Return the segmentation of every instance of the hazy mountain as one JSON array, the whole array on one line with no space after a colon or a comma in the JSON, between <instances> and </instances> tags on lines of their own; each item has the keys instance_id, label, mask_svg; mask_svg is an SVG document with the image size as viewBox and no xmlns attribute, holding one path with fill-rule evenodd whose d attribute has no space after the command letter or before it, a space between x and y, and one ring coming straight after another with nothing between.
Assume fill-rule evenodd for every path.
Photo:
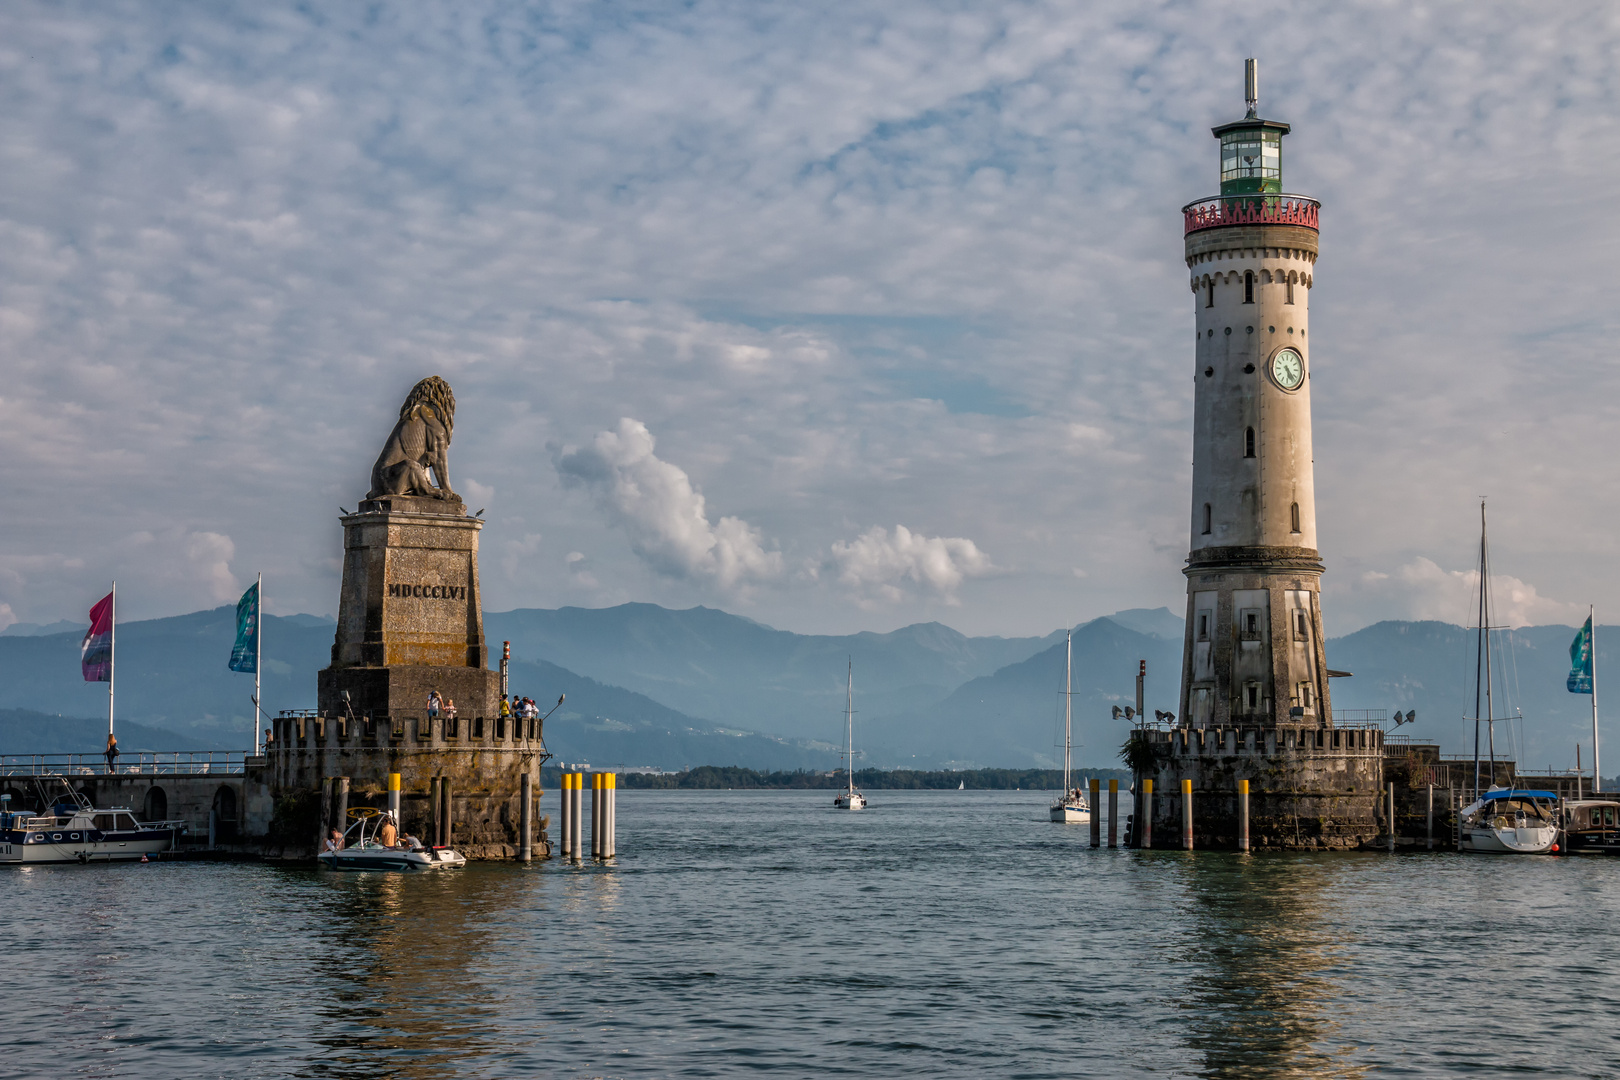
<instances>
[{"instance_id":1,"label":"hazy mountain","mask_svg":"<svg viewBox=\"0 0 1620 1080\"><path fill-rule=\"evenodd\" d=\"M91 719L66 717L19 709L0 709L0 755L64 754L74 753L99 755L105 746L107 729L105 717ZM127 755L143 752L204 750L213 748L209 742L128 721L119 721L116 728L120 751Z\"/></svg>"},{"instance_id":2,"label":"hazy mountain","mask_svg":"<svg viewBox=\"0 0 1620 1080\"><path fill-rule=\"evenodd\" d=\"M863 709L870 715L896 714L942 700L964 682L1029 657L1049 645L1054 638L970 638L939 623L916 624L886 634L864 633L845 636L800 635L774 629L746 618L702 607L676 611L648 604L627 604L606 609L524 609L485 615L486 633L496 650L502 640L511 640L514 658L542 659L607 683L632 689L694 716L757 731L794 737L842 720L847 660L852 660Z\"/></svg>"},{"instance_id":3,"label":"hazy mountain","mask_svg":"<svg viewBox=\"0 0 1620 1080\"><path fill-rule=\"evenodd\" d=\"M0 631L0 636L41 636L66 633L74 633L82 636L88 627L88 623L77 623L71 620L60 620L51 624L15 623Z\"/></svg>"},{"instance_id":4,"label":"hazy mountain","mask_svg":"<svg viewBox=\"0 0 1620 1080\"><path fill-rule=\"evenodd\" d=\"M1382 622L1327 643L1330 666L1353 672L1354 677L1332 681L1333 705L1337 715L1353 710L1416 710L1418 722L1399 731L1414 738L1440 742L1447 753L1472 753L1474 699L1476 632L1441 622ZM1591 696L1570 694L1566 689L1574 627L1541 626L1500 634L1493 660L1496 716L1523 714L1523 723L1514 722L1512 739L1523 733L1523 763L1535 767L1571 768L1575 763L1575 744L1582 744L1582 764L1591 768ZM1600 627L1596 636L1600 711L1606 699L1620 703L1620 696L1605 696L1605 672L1617 672L1615 646L1620 640L1614 627ZM1610 740L1609 770L1620 760L1620 727L1604 724L1604 740ZM1514 754L1507 724L1497 724L1497 745Z\"/></svg>"},{"instance_id":5,"label":"hazy mountain","mask_svg":"<svg viewBox=\"0 0 1620 1080\"><path fill-rule=\"evenodd\" d=\"M868 747L871 763L935 768L974 765L1014 765L1061 766L1065 649L1062 640L1029 659L967 682L937 704L901 715L872 719L858 717L858 747ZM1177 710L1182 644L1180 637L1168 639L1136 632L1104 617L1075 631L1072 711L1075 764L1117 767L1117 750L1130 727L1128 720L1112 718L1113 706L1134 706L1137 663L1147 660L1146 710Z\"/></svg>"},{"instance_id":6,"label":"hazy mountain","mask_svg":"<svg viewBox=\"0 0 1620 1080\"><path fill-rule=\"evenodd\" d=\"M563 693L568 698L545 723L546 746L562 762L588 762L594 765L651 765L671 769L718 762L768 769L831 769L840 761L835 747L717 728L637 693L603 684L544 661L512 663L509 673L510 692L536 699L543 716Z\"/></svg>"},{"instance_id":7,"label":"hazy mountain","mask_svg":"<svg viewBox=\"0 0 1620 1080\"><path fill-rule=\"evenodd\" d=\"M1062 638L969 638L937 623L842 637L796 635L711 609L672 611L647 604L614 608L496 613L485 623L491 641L513 640L512 689L545 704L570 695L548 727L548 742L563 759L620 764L744 764L757 768L830 767L843 740L844 658L854 657L858 745L865 765L1052 765L1060 750ZM242 749L250 736L252 678L225 668L235 631L232 607L119 626L118 711L121 734L130 723L216 748ZM1417 710L1418 722L1399 733L1440 740L1448 753L1470 749L1473 675L1472 632L1446 624L1385 622L1328 642L1328 662L1355 677L1333 681L1335 710ZM1163 609L1129 611L1085 625L1075 635L1076 762L1112 766L1125 728L1111 719L1111 705L1133 703L1136 662L1149 661L1148 708L1178 711L1182 622ZM1590 751L1590 699L1564 691L1571 627L1536 627L1509 634L1497 685L1523 712L1527 763L1572 765L1577 740ZM99 749L107 685L83 683L79 669L80 627L58 635L0 635L0 673L9 708L87 718L85 732L54 719L67 742L51 742L48 749ZM325 617L265 617L266 710L314 707L316 670L328 664L334 623ZM0 728L0 753L20 752L10 740L39 733L41 721ZM1599 632L1599 677L1615 670L1612 627ZM1499 744L1512 751L1506 724L1499 726ZM1618 742L1611 744L1611 764L1620 760Z\"/></svg>"}]
</instances>

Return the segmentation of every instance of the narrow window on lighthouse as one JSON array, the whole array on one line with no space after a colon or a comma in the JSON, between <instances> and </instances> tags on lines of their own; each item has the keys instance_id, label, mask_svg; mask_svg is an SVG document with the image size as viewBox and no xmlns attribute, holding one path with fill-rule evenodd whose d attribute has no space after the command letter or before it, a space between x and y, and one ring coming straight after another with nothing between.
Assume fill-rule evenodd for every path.
<instances>
[{"instance_id":1,"label":"narrow window on lighthouse","mask_svg":"<svg viewBox=\"0 0 1620 1080\"><path fill-rule=\"evenodd\" d=\"M1296 502L1291 505L1291 531L1296 534L1301 532L1299 504Z\"/></svg>"},{"instance_id":2,"label":"narrow window on lighthouse","mask_svg":"<svg viewBox=\"0 0 1620 1080\"><path fill-rule=\"evenodd\" d=\"M1205 503L1203 509L1203 524L1202 535L1210 535L1212 531L1212 513L1211 504Z\"/></svg>"},{"instance_id":3,"label":"narrow window on lighthouse","mask_svg":"<svg viewBox=\"0 0 1620 1080\"><path fill-rule=\"evenodd\" d=\"M1255 430L1251 427L1246 429L1245 438L1245 446L1244 457L1253 459L1256 455L1255 446Z\"/></svg>"},{"instance_id":4,"label":"narrow window on lighthouse","mask_svg":"<svg viewBox=\"0 0 1620 1080\"><path fill-rule=\"evenodd\" d=\"M1212 308L1214 303L1214 292L1215 286L1213 280L1207 282L1207 298L1206 307Z\"/></svg>"},{"instance_id":5,"label":"narrow window on lighthouse","mask_svg":"<svg viewBox=\"0 0 1620 1080\"><path fill-rule=\"evenodd\" d=\"M1254 275L1252 271L1246 271L1244 280L1245 288L1245 297L1244 304L1253 304Z\"/></svg>"},{"instance_id":6,"label":"narrow window on lighthouse","mask_svg":"<svg viewBox=\"0 0 1620 1080\"><path fill-rule=\"evenodd\" d=\"M1294 304L1294 284L1293 280L1289 280L1286 284L1286 294L1285 303L1290 305Z\"/></svg>"}]
</instances>

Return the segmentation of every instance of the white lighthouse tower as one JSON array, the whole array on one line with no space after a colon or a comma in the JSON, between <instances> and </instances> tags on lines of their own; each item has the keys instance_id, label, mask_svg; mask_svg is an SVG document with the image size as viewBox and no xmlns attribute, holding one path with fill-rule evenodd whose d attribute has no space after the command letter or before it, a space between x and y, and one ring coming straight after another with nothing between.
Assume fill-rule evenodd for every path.
<instances>
[{"instance_id":1,"label":"white lighthouse tower","mask_svg":"<svg viewBox=\"0 0 1620 1080\"><path fill-rule=\"evenodd\" d=\"M1185 255L1195 309L1195 425L1186 634L1181 705L1182 724L1190 728L1332 726L1319 599L1319 580L1324 568L1317 548L1311 438L1309 301L1318 251L1318 202L1282 191L1282 143L1290 125L1258 117L1256 61L1247 61L1246 118L1212 129L1220 145L1220 194L1185 206Z\"/></svg>"}]
</instances>

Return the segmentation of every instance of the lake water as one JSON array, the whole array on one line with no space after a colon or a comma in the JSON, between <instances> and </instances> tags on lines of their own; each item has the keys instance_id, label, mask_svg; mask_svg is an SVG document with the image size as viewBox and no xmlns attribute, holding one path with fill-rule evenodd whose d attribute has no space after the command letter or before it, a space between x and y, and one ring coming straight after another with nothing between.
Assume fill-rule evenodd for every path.
<instances>
[{"instance_id":1,"label":"lake water","mask_svg":"<svg viewBox=\"0 0 1620 1080\"><path fill-rule=\"evenodd\" d=\"M45 868L0 873L7 934L4 995L7 1029L0 1076L180 1077L845 1076L1101 1077L1476 1076L1488 1069L1559 1076L1616 1076L1620 860L1429 855L1258 855L1090 850L1088 828L1048 823L1045 792L873 792L867 812L833 812L830 792L620 792L616 865L484 865L418 876L342 875L253 864L171 864Z\"/></svg>"}]
</instances>

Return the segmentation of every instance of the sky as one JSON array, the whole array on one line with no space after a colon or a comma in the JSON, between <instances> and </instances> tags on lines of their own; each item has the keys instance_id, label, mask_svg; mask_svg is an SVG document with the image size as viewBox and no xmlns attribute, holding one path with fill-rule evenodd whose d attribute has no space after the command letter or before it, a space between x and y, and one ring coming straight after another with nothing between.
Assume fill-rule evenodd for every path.
<instances>
[{"instance_id":1,"label":"sky","mask_svg":"<svg viewBox=\"0 0 1620 1080\"><path fill-rule=\"evenodd\" d=\"M647 602L720 607L795 632L849 632L937 619L970 634L1030 635L1127 607L1186 606L1194 316L1178 209L1219 187L1214 124L1241 117L1243 58L1260 59L1261 114L1288 121L1283 186L1322 200L1321 252L1310 291L1316 485L1326 627L1335 635L1384 619L1469 619L1481 496L1488 496L1501 622L1576 623L1591 602L1620 621L1614 498L1619 466L1616 279L1620 8L1603 4L961 3L279 4L7 4L0 11L0 432L8 506L0 524L0 624L76 619L118 579L121 619L165 616L230 602L262 571L270 612L336 612L343 506L353 510L410 385L441 374L458 399L449 480L485 518L480 564L485 609Z\"/></svg>"}]
</instances>

